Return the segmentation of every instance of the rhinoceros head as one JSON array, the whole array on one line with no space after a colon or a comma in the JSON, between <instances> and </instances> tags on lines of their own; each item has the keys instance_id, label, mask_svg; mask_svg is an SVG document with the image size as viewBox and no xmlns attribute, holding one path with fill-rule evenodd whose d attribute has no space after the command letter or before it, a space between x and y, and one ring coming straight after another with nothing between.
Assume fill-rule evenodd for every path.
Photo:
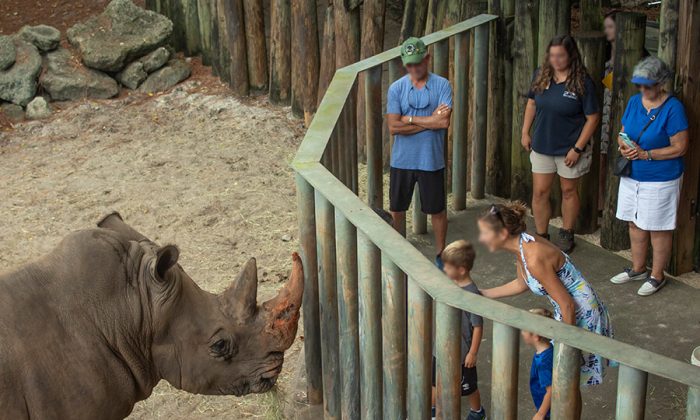
<instances>
[{"instance_id":1,"label":"rhinoceros head","mask_svg":"<svg viewBox=\"0 0 700 420\"><path fill-rule=\"evenodd\" d=\"M101 221L98 225L118 232L143 249L139 272L140 283L147 285L152 323L151 355L159 376L178 388L192 393L241 395L268 391L274 385L282 367L284 351L289 348L295 339L303 290L303 270L298 254L293 253L293 266L290 278L275 297L261 304L257 305L257 269L255 259L250 259L230 286L221 295L214 295L200 289L178 264L178 249L171 245L159 247L125 224L118 214L112 214Z\"/></svg>"}]
</instances>

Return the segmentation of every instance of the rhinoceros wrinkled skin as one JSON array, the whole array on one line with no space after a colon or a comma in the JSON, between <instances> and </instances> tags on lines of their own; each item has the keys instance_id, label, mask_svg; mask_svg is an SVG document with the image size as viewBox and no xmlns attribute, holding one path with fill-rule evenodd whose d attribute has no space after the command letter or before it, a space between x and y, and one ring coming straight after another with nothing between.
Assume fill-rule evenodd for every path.
<instances>
[{"instance_id":1,"label":"rhinoceros wrinkled skin","mask_svg":"<svg viewBox=\"0 0 700 420\"><path fill-rule=\"evenodd\" d=\"M158 246L126 224L116 212L98 222L98 228L79 231L69 235L49 254L12 272L0 275L0 417L10 419L121 419L128 415L137 401L147 398L160 380L164 379L177 388L193 393L239 395L264 392L271 388L282 368L283 353L295 340L303 289L303 271L299 256L294 253L291 277L276 297L260 305L256 303L257 271L255 260L251 259L230 287L219 296L201 290L177 263L179 252L175 245Z\"/></svg>"}]
</instances>

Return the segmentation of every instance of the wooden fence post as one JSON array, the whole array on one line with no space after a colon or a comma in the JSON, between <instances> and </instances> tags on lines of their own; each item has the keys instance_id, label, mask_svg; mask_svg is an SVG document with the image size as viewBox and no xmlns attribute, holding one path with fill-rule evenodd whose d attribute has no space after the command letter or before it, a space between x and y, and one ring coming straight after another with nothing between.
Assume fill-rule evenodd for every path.
<instances>
[{"instance_id":1,"label":"wooden fence post","mask_svg":"<svg viewBox=\"0 0 700 420\"><path fill-rule=\"evenodd\" d=\"M520 333L517 329L504 324L493 322L493 340L492 359L491 416L498 419L517 420L518 386L519 346Z\"/></svg>"},{"instance_id":2,"label":"wooden fence post","mask_svg":"<svg viewBox=\"0 0 700 420\"><path fill-rule=\"evenodd\" d=\"M696 0L682 1L680 12L678 43L678 50L680 54L677 60L677 70L681 96L689 122L689 135L691 140L700 137L700 81L697 77L700 73L700 20L700 1ZM678 212L676 233L674 237L674 254L671 262L670 271L674 274L679 274L693 270L694 258L700 259L700 239L697 235L700 230L698 226L698 203L700 188L700 148L690 146L684 158L685 168ZM696 238L690 233L696 232ZM694 249L695 242L699 246Z\"/></svg>"},{"instance_id":3,"label":"wooden fence post","mask_svg":"<svg viewBox=\"0 0 700 420\"><path fill-rule=\"evenodd\" d=\"M456 212L466 209L467 193L467 177L468 155L467 148L469 143L467 136L467 125L468 121L467 114L469 91L468 71L469 41L470 35L467 31L455 35L454 48L454 60L455 66L453 88L453 117L452 132L453 136L452 147L451 171L452 179L453 207Z\"/></svg>"},{"instance_id":4,"label":"wooden fence post","mask_svg":"<svg viewBox=\"0 0 700 420\"><path fill-rule=\"evenodd\" d=\"M269 83L269 95L271 103L281 105L288 105L291 98L291 8L288 0L272 0L271 5L271 14L270 57L269 64L270 68Z\"/></svg>"},{"instance_id":5,"label":"wooden fence post","mask_svg":"<svg viewBox=\"0 0 700 420\"><path fill-rule=\"evenodd\" d=\"M592 148L592 163L589 173L583 176L579 183L578 191L581 198L581 206L576 228L577 233L592 233L598 228L598 208L599 186L601 126L599 124L590 140L588 147ZM605 37L602 32L586 32L576 34L577 43L584 63L590 75L602 75L605 67ZM595 93L598 100L598 106L601 113L603 104L603 87L600 81L594 79Z\"/></svg>"},{"instance_id":6,"label":"wooden fence post","mask_svg":"<svg viewBox=\"0 0 700 420\"><path fill-rule=\"evenodd\" d=\"M461 374L460 369L454 369L465 361L460 360L461 335L454 332L461 330L462 312L458 309L441 302L435 302L435 322L436 328L435 335L436 371L436 406L437 418L444 419L459 419L461 414L461 389L460 384Z\"/></svg>"},{"instance_id":7,"label":"wooden fence post","mask_svg":"<svg viewBox=\"0 0 700 420\"><path fill-rule=\"evenodd\" d=\"M537 62L543 59L548 44L553 37L557 35L569 34L571 16L570 11L570 0L540 0L539 9L539 21L537 29L538 36L537 57Z\"/></svg>"},{"instance_id":8,"label":"wooden fence post","mask_svg":"<svg viewBox=\"0 0 700 420\"><path fill-rule=\"evenodd\" d=\"M597 31L601 31L603 28L603 21L602 0L580 0L579 4L580 16L580 32Z\"/></svg>"},{"instance_id":9,"label":"wooden fence post","mask_svg":"<svg viewBox=\"0 0 700 420\"><path fill-rule=\"evenodd\" d=\"M292 81L292 113L299 118L304 118L307 127L316 108L319 73L319 49L317 25L316 0L294 0L291 5L292 43L295 53L291 55Z\"/></svg>"},{"instance_id":10,"label":"wooden fence post","mask_svg":"<svg viewBox=\"0 0 700 420\"><path fill-rule=\"evenodd\" d=\"M660 23L659 34L658 56L675 71L678 52L678 28L680 0L666 0L661 3L661 12L659 18Z\"/></svg>"},{"instance_id":11,"label":"wooden fence post","mask_svg":"<svg viewBox=\"0 0 700 420\"><path fill-rule=\"evenodd\" d=\"M551 416L555 419L576 419L580 418L580 408L578 402L578 395L580 391L580 379L581 351L562 343L556 342L554 345L554 352L552 394Z\"/></svg>"},{"instance_id":12,"label":"wooden fence post","mask_svg":"<svg viewBox=\"0 0 700 420\"><path fill-rule=\"evenodd\" d=\"M529 153L523 149L520 141L525 107L534 69L536 65L537 30L538 8L538 0L517 0L515 4L515 11L514 34L512 50L513 58L513 102L512 106L513 112L511 162L511 198L526 202L530 201L532 190L532 178L529 159Z\"/></svg>"},{"instance_id":13,"label":"wooden fence post","mask_svg":"<svg viewBox=\"0 0 700 420\"><path fill-rule=\"evenodd\" d=\"M473 197L477 199L484 198L486 178L486 151L488 110L487 107L488 85L488 64L489 58L488 54L489 28L486 24L475 28L474 47L474 69L473 73L474 93L475 102L473 107L474 121L473 138L471 192Z\"/></svg>"},{"instance_id":14,"label":"wooden fence post","mask_svg":"<svg viewBox=\"0 0 700 420\"><path fill-rule=\"evenodd\" d=\"M247 96L249 93L249 88L247 58L243 9L242 0L222 0L224 13L229 57L230 74L229 78L231 87L234 93L240 96Z\"/></svg>"},{"instance_id":15,"label":"wooden fence post","mask_svg":"<svg viewBox=\"0 0 700 420\"><path fill-rule=\"evenodd\" d=\"M244 22L246 37L248 72L249 83L251 88L258 91L266 90L268 86L268 68L265 29L265 21L263 13L263 6L261 0L244 0Z\"/></svg>"},{"instance_id":16,"label":"wooden fence post","mask_svg":"<svg viewBox=\"0 0 700 420\"><path fill-rule=\"evenodd\" d=\"M216 6L217 10L218 43L219 47L218 51L216 52L217 58L215 62L217 73L222 80L230 85L231 83L231 57L229 49L229 40L227 18L227 8L229 8L230 1L226 0L217 0Z\"/></svg>"},{"instance_id":17,"label":"wooden fence post","mask_svg":"<svg viewBox=\"0 0 700 420\"><path fill-rule=\"evenodd\" d=\"M431 404L431 391L432 331L432 298L412 279L408 279L408 329L407 333L408 343L408 357L407 414L409 419L417 419L430 418Z\"/></svg>"},{"instance_id":18,"label":"wooden fence post","mask_svg":"<svg viewBox=\"0 0 700 420\"><path fill-rule=\"evenodd\" d=\"M319 74L319 81L317 95L317 105L321 102L329 84L332 79L336 69L335 44L334 5L330 4L326 7L323 25L323 36L321 42L320 69Z\"/></svg>"},{"instance_id":19,"label":"wooden fence post","mask_svg":"<svg viewBox=\"0 0 700 420\"><path fill-rule=\"evenodd\" d=\"M185 44L184 52L186 56L194 56L201 52L201 41L199 24L197 0L180 0L182 11L182 16L184 25L182 29L184 30Z\"/></svg>"},{"instance_id":20,"label":"wooden fence post","mask_svg":"<svg viewBox=\"0 0 700 420\"><path fill-rule=\"evenodd\" d=\"M612 138L608 147L608 158L607 179L605 201L600 238L601 244L605 249L618 250L629 248L629 237L627 224L616 219L619 178L613 175L614 166L616 158L619 154L615 134L621 130L621 119L629 99L636 91L634 85L630 81L634 67L642 56L644 47L646 23L646 16L638 13L621 12L616 15L616 28L617 28L613 74L614 76L611 109Z\"/></svg>"},{"instance_id":21,"label":"wooden fence post","mask_svg":"<svg viewBox=\"0 0 700 420\"><path fill-rule=\"evenodd\" d=\"M202 63L205 65L212 65L212 31L213 29L212 12L215 11L211 8L216 4L208 0L196 0L198 24L200 40L200 51L202 58Z\"/></svg>"},{"instance_id":22,"label":"wooden fence post","mask_svg":"<svg viewBox=\"0 0 700 420\"><path fill-rule=\"evenodd\" d=\"M643 420L644 416L646 400L646 393L648 378L648 373L622 364L619 368L617 390L616 416L616 420Z\"/></svg>"},{"instance_id":23,"label":"wooden fence post","mask_svg":"<svg viewBox=\"0 0 700 420\"><path fill-rule=\"evenodd\" d=\"M383 373L383 407L385 419L406 419L406 385L407 381L406 374L406 296L406 276L383 252L381 257L382 271L382 341Z\"/></svg>"}]
</instances>

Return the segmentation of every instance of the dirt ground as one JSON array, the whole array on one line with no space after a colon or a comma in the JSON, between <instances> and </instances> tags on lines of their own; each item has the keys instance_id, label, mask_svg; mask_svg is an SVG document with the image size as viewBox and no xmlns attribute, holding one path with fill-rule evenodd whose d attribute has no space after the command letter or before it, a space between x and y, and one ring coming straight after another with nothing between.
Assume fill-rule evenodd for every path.
<instances>
[{"instance_id":1,"label":"dirt ground","mask_svg":"<svg viewBox=\"0 0 700 420\"><path fill-rule=\"evenodd\" d=\"M137 229L159 243L176 243L181 249L181 265L204 290L220 293L236 275L240 267L251 255L258 258L260 283L259 302L272 296L287 277L291 264L290 253L297 248L294 181L289 163L304 133L300 121L292 119L288 109L269 106L264 98L239 101L218 88L215 80L200 76L159 97L133 95L114 100L75 102L56 112L51 120L20 123L10 130L0 131L0 238L0 271L21 264L50 250L68 232L93 226L100 216L115 209ZM277 393L244 397L205 397L179 392L162 381L148 400L137 405L131 418L276 418L285 393L298 368L297 358L302 344L299 338L287 355Z\"/></svg>"}]
</instances>

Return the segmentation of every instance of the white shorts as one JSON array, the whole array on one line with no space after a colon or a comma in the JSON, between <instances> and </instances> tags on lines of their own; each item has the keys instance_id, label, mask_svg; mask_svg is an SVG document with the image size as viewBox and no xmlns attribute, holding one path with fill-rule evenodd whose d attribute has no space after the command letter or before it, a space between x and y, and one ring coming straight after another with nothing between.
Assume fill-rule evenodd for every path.
<instances>
[{"instance_id":1,"label":"white shorts","mask_svg":"<svg viewBox=\"0 0 700 420\"><path fill-rule=\"evenodd\" d=\"M552 156L539 153L533 150L530 154L530 159L533 173L548 174L557 173L560 177L568 179L576 179L588 173L592 163L592 146L587 146L581 154L576 164L572 167L568 167L564 162L566 156Z\"/></svg>"},{"instance_id":2,"label":"white shorts","mask_svg":"<svg viewBox=\"0 0 700 420\"><path fill-rule=\"evenodd\" d=\"M620 178L616 217L620 220L632 222L641 229L647 231L667 231L676 229L677 212L679 203L682 176L675 180L659 182L640 182L627 177Z\"/></svg>"}]
</instances>

